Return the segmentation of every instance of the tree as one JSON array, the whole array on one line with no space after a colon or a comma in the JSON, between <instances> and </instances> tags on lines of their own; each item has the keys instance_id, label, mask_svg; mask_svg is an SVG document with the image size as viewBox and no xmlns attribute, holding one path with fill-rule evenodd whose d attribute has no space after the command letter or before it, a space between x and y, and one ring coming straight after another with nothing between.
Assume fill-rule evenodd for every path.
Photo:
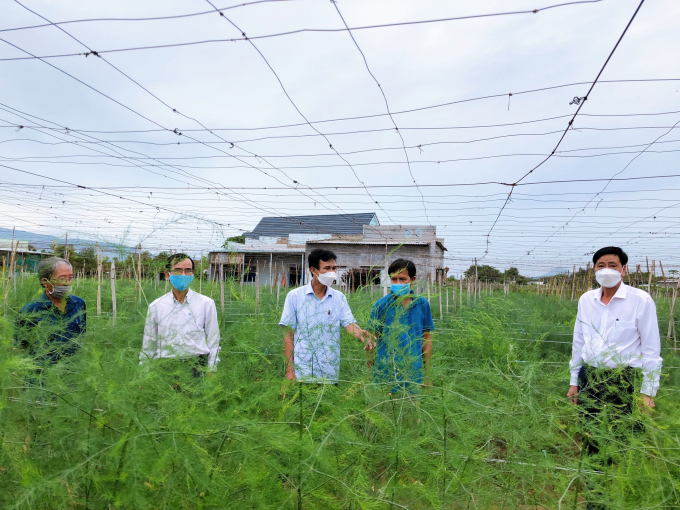
<instances>
[{"instance_id":1,"label":"tree","mask_svg":"<svg viewBox=\"0 0 680 510\"><path fill-rule=\"evenodd\" d=\"M528 283L528 278L521 275L519 271L516 267L511 267L503 273L504 280L509 281L513 281L518 284L522 285Z\"/></svg>"},{"instance_id":2,"label":"tree","mask_svg":"<svg viewBox=\"0 0 680 510\"><path fill-rule=\"evenodd\" d=\"M501 272L497 269L489 265L481 265L477 267L477 275L480 280L489 281L500 281L502 276ZM475 277L475 266L471 265L469 269L464 272L466 277Z\"/></svg>"},{"instance_id":3,"label":"tree","mask_svg":"<svg viewBox=\"0 0 680 510\"><path fill-rule=\"evenodd\" d=\"M245 244L245 234L242 234L242 235L230 237L225 240L222 247L224 248L228 248L228 243L231 242L241 244Z\"/></svg>"}]
</instances>

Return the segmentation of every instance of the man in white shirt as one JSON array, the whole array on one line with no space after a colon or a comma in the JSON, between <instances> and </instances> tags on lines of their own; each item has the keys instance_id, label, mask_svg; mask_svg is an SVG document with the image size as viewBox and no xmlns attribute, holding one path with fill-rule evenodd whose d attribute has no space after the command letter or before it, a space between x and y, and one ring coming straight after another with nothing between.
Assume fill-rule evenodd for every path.
<instances>
[{"instance_id":1,"label":"man in white shirt","mask_svg":"<svg viewBox=\"0 0 680 510\"><path fill-rule=\"evenodd\" d=\"M337 276L336 254L328 250L316 249L311 251L308 257L309 267L313 277L311 282L288 293L279 325L284 327L284 353L286 361L286 377L290 380L299 380L303 382L337 384L340 364L340 326L344 327L348 333L364 343L364 349L373 349L372 335L359 327L354 318L344 295L331 287Z\"/></svg>"},{"instance_id":2,"label":"man in white shirt","mask_svg":"<svg viewBox=\"0 0 680 510\"><path fill-rule=\"evenodd\" d=\"M140 365L147 360L162 358L172 358L189 362L196 377L201 374L199 367L207 367L210 372L214 371L219 360L218 356L220 336L216 307L212 299L189 289L194 273L194 262L187 254L179 253L168 257L166 276L172 286L171 292L155 300L149 305L144 332L143 345L140 355Z\"/></svg>"},{"instance_id":3,"label":"man in white shirt","mask_svg":"<svg viewBox=\"0 0 680 510\"><path fill-rule=\"evenodd\" d=\"M567 396L572 403L579 404L587 433L583 448L586 455L596 455L606 443L601 438L604 433L618 434L622 431L639 429L641 425L631 418L635 403L638 399L644 407L654 407L654 397L658 389L662 360L660 356L660 338L655 303L647 292L626 285L622 282L628 258L620 247L606 247L597 251L593 257L595 276L602 288L586 292L580 299L573 337L570 386ZM635 398L638 387L642 398Z\"/></svg>"},{"instance_id":4,"label":"man in white shirt","mask_svg":"<svg viewBox=\"0 0 680 510\"><path fill-rule=\"evenodd\" d=\"M572 402L577 403L580 381L588 372L588 367L610 368L625 367L641 369L643 380L640 392L645 406L654 407L654 397L658 389L662 360L660 356L660 338L655 303L647 292L626 285L621 281L625 274L628 257L619 247L607 247L599 250L593 256L594 271L601 288L587 292L580 298L573 340L570 387L567 396Z\"/></svg>"}]
</instances>

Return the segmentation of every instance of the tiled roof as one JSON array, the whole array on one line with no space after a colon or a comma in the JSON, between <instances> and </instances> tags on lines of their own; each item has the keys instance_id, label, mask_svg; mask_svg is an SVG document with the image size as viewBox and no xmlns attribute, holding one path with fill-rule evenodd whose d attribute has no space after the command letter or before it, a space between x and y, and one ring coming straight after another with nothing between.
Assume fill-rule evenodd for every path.
<instances>
[{"instance_id":1,"label":"tiled roof","mask_svg":"<svg viewBox=\"0 0 680 510\"><path fill-rule=\"evenodd\" d=\"M285 237L292 233L299 234L363 234L363 225L377 224L377 218L375 213L358 213L356 214L316 215L281 217L268 217L262 218L254 230L246 234L247 237L258 237L262 236L275 237Z\"/></svg>"}]
</instances>

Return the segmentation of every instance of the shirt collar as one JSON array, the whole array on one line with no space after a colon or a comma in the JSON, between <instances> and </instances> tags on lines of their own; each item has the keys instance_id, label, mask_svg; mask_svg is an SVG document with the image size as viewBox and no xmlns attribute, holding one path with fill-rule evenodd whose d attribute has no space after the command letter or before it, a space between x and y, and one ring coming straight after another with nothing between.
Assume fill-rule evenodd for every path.
<instances>
[{"instance_id":1,"label":"shirt collar","mask_svg":"<svg viewBox=\"0 0 680 510\"><path fill-rule=\"evenodd\" d=\"M626 298L627 292L626 288L627 288L626 284L622 282L620 286L617 290L615 294L612 298L612 299L617 298L624 299ZM601 302L602 291L602 287L601 287L598 292L596 292L594 297L597 301Z\"/></svg>"},{"instance_id":2,"label":"shirt collar","mask_svg":"<svg viewBox=\"0 0 680 510\"><path fill-rule=\"evenodd\" d=\"M407 297L411 298L411 302L409 304L408 308L412 307L415 303L418 297L413 289L410 289L408 294L405 296L399 296L393 293L394 292L389 292L388 295L389 296L392 303L396 303L399 298L403 298Z\"/></svg>"},{"instance_id":3,"label":"shirt collar","mask_svg":"<svg viewBox=\"0 0 680 510\"><path fill-rule=\"evenodd\" d=\"M309 283L305 285L305 295L306 295L310 294L315 295L314 290L313 291L311 280ZM327 286L326 293L324 297L324 299L327 297L332 297L335 291L331 286Z\"/></svg>"},{"instance_id":4,"label":"shirt collar","mask_svg":"<svg viewBox=\"0 0 680 510\"><path fill-rule=\"evenodd\" d=\"M43 305L44 309L47 309L55 306L52 302L47 296L46 292L43 292L37 300ZM73 301L73 297L70 293L66 299L66 306L63 313L68 309Z\"/></svg>"},{"instance_id":5,"label":"shirt collar","mask_svg":"<svg viewBox=\"0 0 680 510\"><path fill-rule=\"evenodd\" d=\"M190 302L193 300L193 296L194 292L190 289L189 288L185 297L185 302ZM174 303L179 303L176 298L173 292L171 291L170 293L172 297Z\"/></svg>"}]
</instances>

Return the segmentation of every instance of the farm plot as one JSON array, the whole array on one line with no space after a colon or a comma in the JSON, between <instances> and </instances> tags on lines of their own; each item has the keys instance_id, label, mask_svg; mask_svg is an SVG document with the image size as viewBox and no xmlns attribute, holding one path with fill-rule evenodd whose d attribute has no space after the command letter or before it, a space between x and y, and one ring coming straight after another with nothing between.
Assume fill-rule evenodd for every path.
<instances>
[{"instance_id":1,"label":"farm plot","mask_svg":"<svg viewBox=\"0 0 680 510\"><path fill-rule=\"evenodd\" d=\"M253 289L228 284L225 311L220 313L222 340L217 374L197 379L187 372L173 372L161 363L138 366L146 304L163 292L152 282L144 283L144 300L137 302L134 282L121 282L117 289L117 321L111 322L111 296L102 296L102 315L96 316L96 282L81 279L73 292L88 301L88 330L76 355L41 371L12 343L14 313L39 290L36 283L19 285L0 319L0 508L340 508L583 508L585 484L598 489L602 498L616 508L670 508L680 502L680 360L665 342L662 328L664 366L656 411L633 416L645 429L608 435L611 461L604 469L579 456L583 440L575 408L565 401L575 302L520 291L481 297L475 305L465 305L437 320L428 385L413 395L387 393L387 387L372 383L364 351L356 341L343 335L340 385L315 387L286 382L276 299L267 289L260 293L257 314ZM350 296L350 304L361 326L367 323L372 295L359 292ZM668 304L659 300L659 323L668 325ZM218 298L219 290L203 283L203 292ZM432 291L433 309L438 311L437 292Z\"/></svg>"}]
</instances>

